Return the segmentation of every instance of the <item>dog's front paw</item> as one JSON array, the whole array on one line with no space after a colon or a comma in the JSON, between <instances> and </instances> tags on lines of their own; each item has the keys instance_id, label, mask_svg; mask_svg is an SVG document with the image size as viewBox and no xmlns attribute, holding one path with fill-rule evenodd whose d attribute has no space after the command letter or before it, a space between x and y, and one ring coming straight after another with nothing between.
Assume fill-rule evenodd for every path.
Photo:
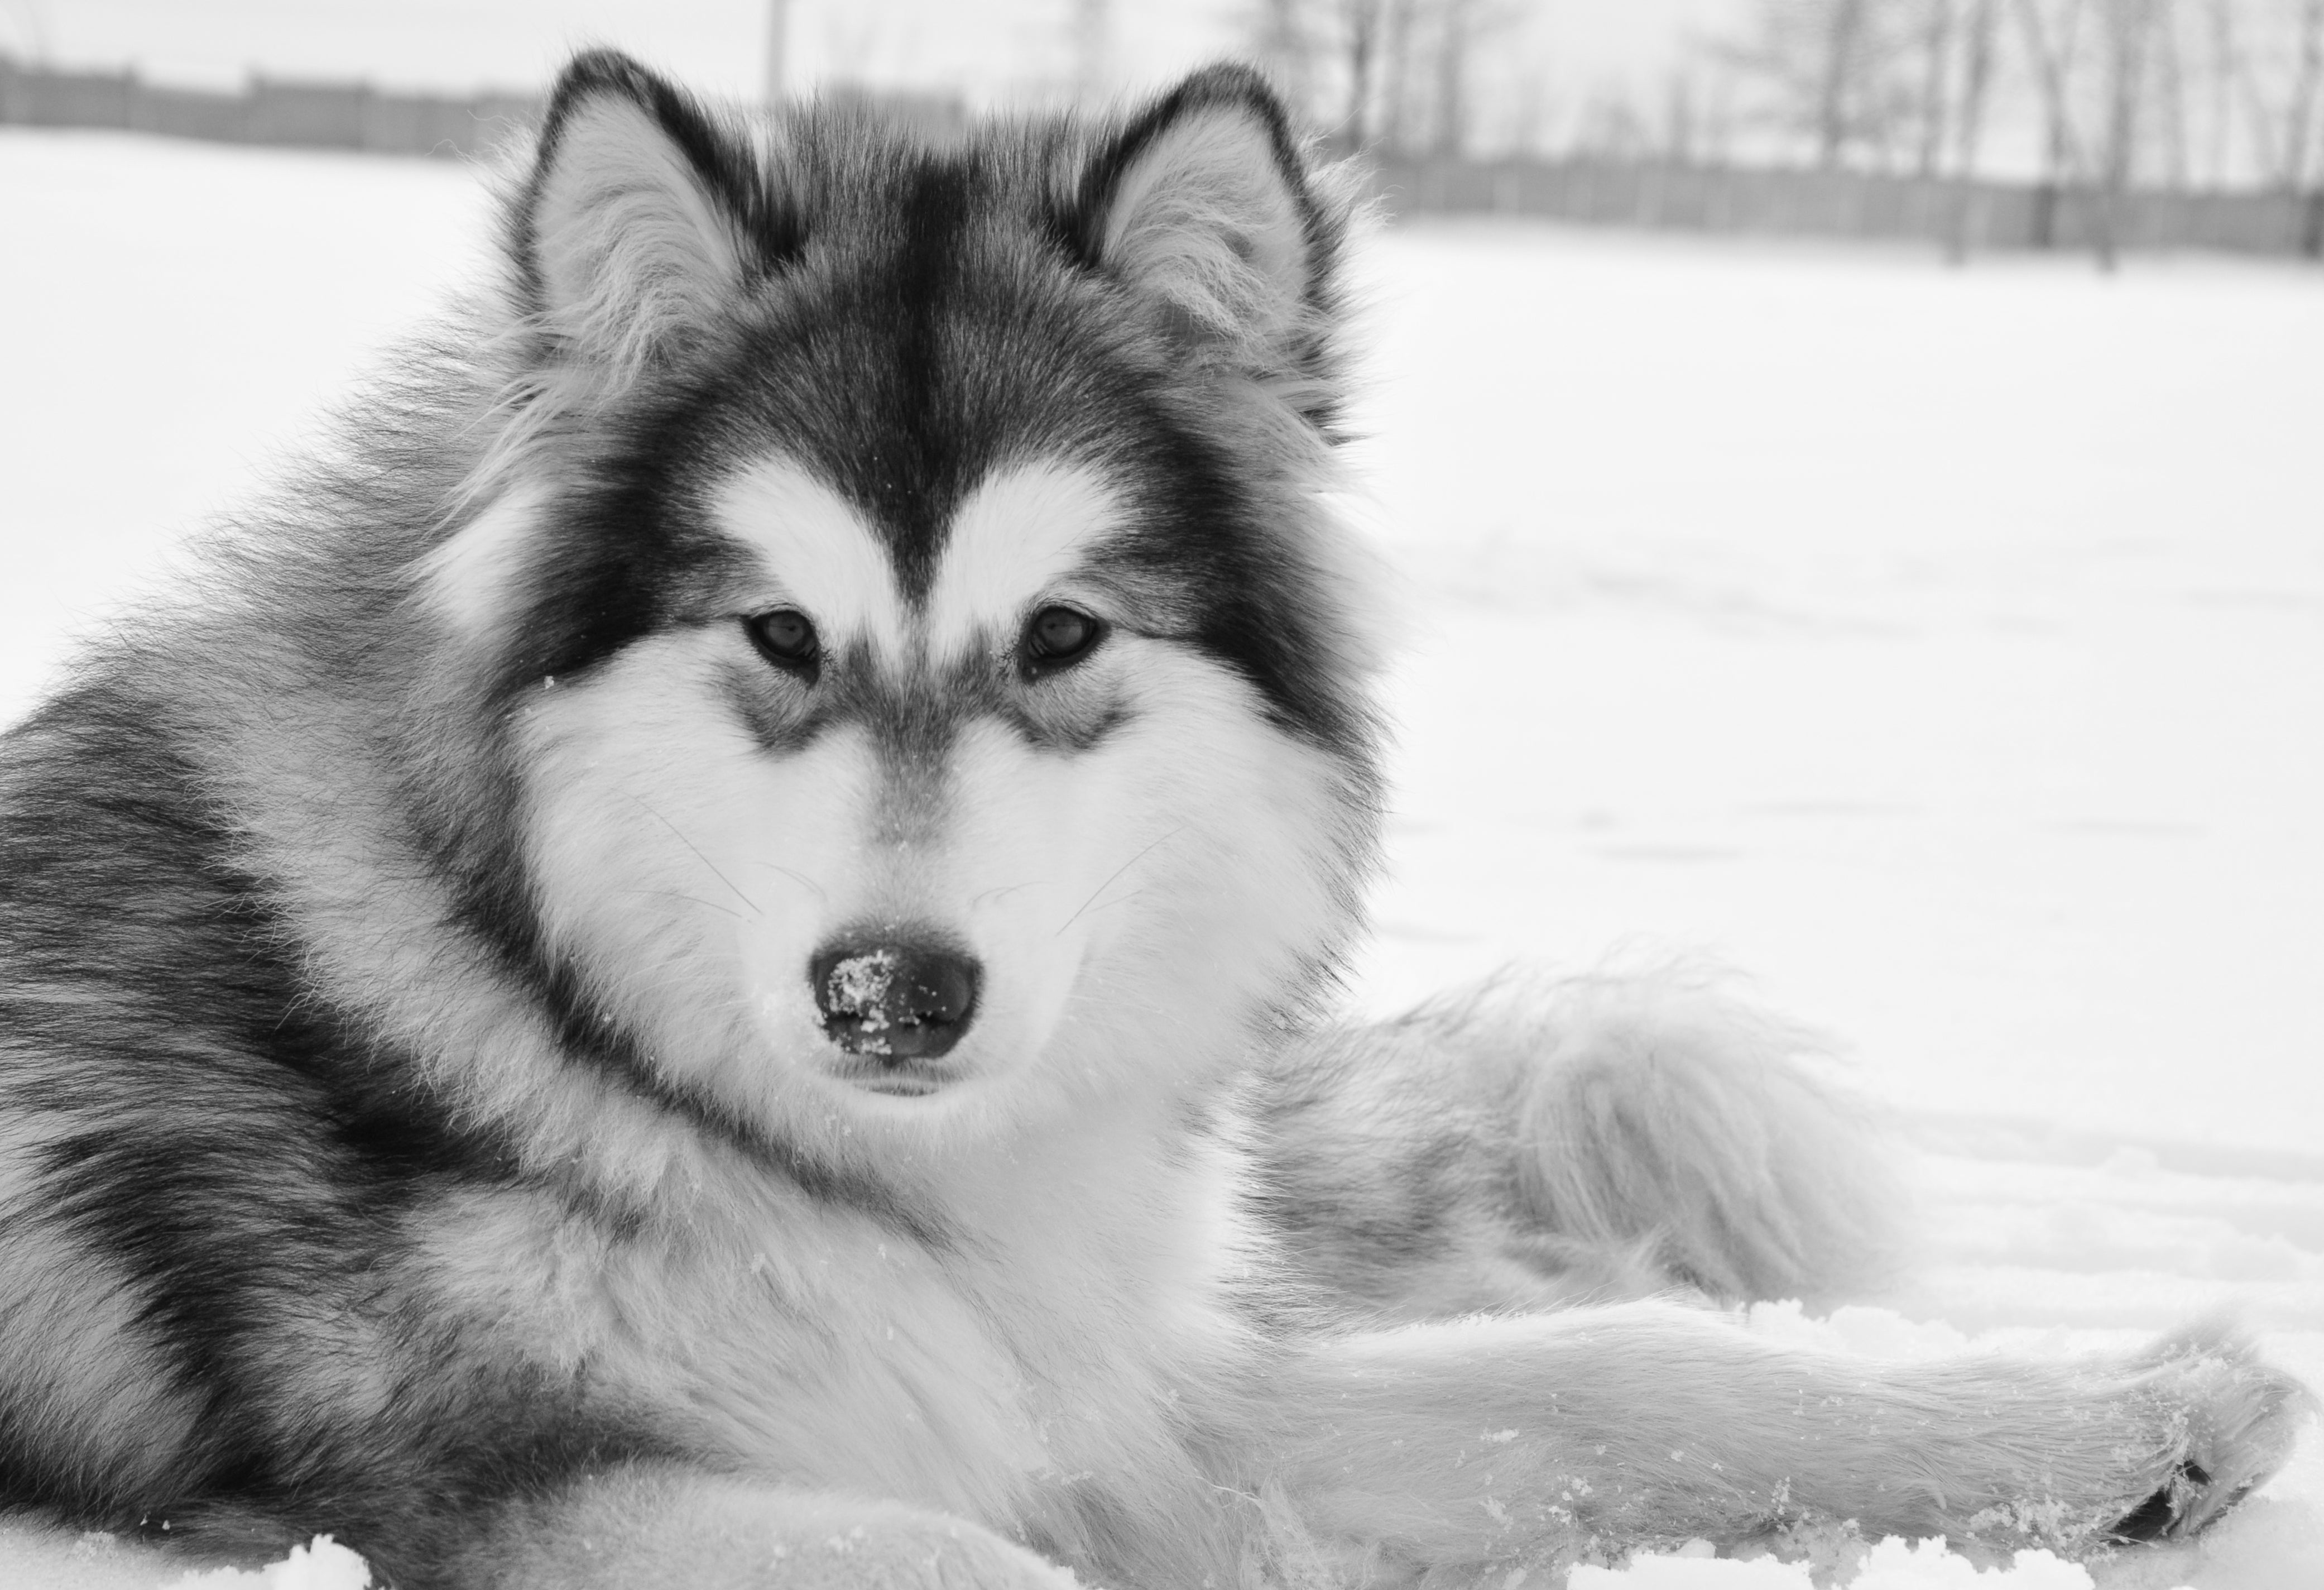
<instances>
[{"instance_id":1,"label":"dog's front paw","mask_svg":"<svg viewBox=\"0 0 2324 1590\"><path fill-rule=\"evenodd\" d=\"M1082 1590L1073 1571L977 1526L941 1518L799 1541L776 1557L765 1584L781 1590Z\"/></svg>"},{"instance_id":2,"label":"dog's front paw","mask_svg":"<svg viewBox=\"0 0 2324 1590\"><path fill-rule=\"evenodd\" d=\"M2289 1456L2299 1428L2318 1404L2302 1383L2260 1361L2252 1342L2232 1328L2215 1322L2167 1336L2140 1359L2139 1394L2157 1398L2178 1452L2163 1482L2113 1526L2110 1534L2127 1542L2187 1538L2208 1527L2276 1472Z\"/></svg>"}]
</instances>

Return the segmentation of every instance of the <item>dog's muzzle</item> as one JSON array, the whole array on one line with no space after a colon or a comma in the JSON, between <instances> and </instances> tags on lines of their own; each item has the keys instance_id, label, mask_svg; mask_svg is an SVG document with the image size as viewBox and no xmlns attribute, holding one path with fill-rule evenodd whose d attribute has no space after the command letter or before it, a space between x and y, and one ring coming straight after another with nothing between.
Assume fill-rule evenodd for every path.
<instances>
[{"instance_id":1,"label":"dog's muzzle","mask_svg":"<svg viewBox=\"0 0 2324 1590\"><path fill-rule=\"evenodd\" d=\"M962 951L933 942L856 937L828 946L811 959L808 975L825 1033L844 1050L895 1065L942 1057L956 1044L973 1019L981 984L981 964Z\"/></svg>"}]
</instances>

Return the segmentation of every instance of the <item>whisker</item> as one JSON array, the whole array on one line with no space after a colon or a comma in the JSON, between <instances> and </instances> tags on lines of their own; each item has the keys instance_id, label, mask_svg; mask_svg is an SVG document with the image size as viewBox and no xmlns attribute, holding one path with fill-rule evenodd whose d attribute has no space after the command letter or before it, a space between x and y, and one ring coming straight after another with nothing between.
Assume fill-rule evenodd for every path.
<instances>
[{"instance_id":1,"label":"whisker","mask_svg":"<svg viewBox=\"0 0 2324 1590\"><path fill-rule=\"evenodd\" d=\"M1186 826L1183 824L1167 832L1136 853L1102 883L1083 904L1057 929L1057 937L1091 909L1092 905L1127 872L1154 850L1184 831Z\"/></svg>"},{"instance_id":2,"label":"whisker","mask_svg":"<svg viewBox=\"0 0 2324 1590\"><path fill-rule=\"evenodd\" d=\"M678 891L653 891L653 897L680 900L727 915L737 920L747 920L742 914L720 904Z\"/></svg>"},{"instance_id":3,"label":"whisker","mask_svg":"<svg viewBox=\"0 0 2324 1590\"><path fill-rule=\"evenodd\" d=\"M996 898L1036 885L1044 880L1032 880L1014 884L999 886L981 892L971 898L967 903L971 907Z\"/></svg>"},{"instance_id":4,"label":"whisker","mask_svg":"<svg viewBox=\"0 0 2324 1590\"><path fill-rule=\"evenodd\" d=\"M763 915L759 907L669 819L642 797L633 795L632 799L665 827L717 877L753 915Z\"/></svg>"}]
</instances>

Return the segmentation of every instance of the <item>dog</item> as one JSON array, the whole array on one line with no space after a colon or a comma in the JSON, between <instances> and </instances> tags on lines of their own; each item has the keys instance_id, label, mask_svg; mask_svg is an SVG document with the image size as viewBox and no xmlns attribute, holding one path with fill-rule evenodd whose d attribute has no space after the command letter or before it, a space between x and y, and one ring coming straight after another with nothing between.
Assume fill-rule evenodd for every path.
<instances>
[{"instance_id":1,"label":"dog","mask_svg":"<svg viewBox=\"0 0 2324 1590\"><path fill-rule=\"evenodd\" d=\"M1793 1031L1692 977L1505 979L1378 1027L1335 1024L1333 995L1379 846L1383 727L1371 694L1394 615L1334 516L1355 181L1302 142L1259 76L1214 67L1120 120L1001 120L935 142L833 106L745 125L612 52L565 70L504 204L504 274L411 347L292 480L214 538L179 600L125 618L0 748L0 1504L232 1558L331 1531L399 1587L914 1586L1006 1590L1494 1583L1698 1537L1740 1547L1822 1526L2086 1552L2200 1530L2284 1459L2306 1393L2218 1327L2116 1358L1870 1365L1769 1343L1710 1304L1847 1295L1894 1252L1876 1137Z\"/></svg>"}]
</instances>

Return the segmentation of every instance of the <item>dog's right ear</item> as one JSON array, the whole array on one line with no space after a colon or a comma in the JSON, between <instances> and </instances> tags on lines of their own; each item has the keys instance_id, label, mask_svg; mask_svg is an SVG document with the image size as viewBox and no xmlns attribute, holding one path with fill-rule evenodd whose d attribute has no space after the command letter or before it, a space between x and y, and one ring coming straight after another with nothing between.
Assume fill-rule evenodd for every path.
<instances>
[{"instance_id":1,"label":"dog's right ear","mask_svg":"<svg viewBox=\"0 0 2324 1590\"><path fill-rule=\"evenodd\" d=\"M691 97L623 54L600 51L579 54L561 74L549 103L532 169L509 215L508 241L524 311L551 342L554 356L594 365L617 385L678 348L708 326L752 264L752 217L765 208L749 153Z\"/></svg>"},{"instance_id":2,"label":"dog's right ear","mask_svg":"<svg viewBox=\"0 0 2324 1590\"><path fill-rule=\"evenodd\" d=\"M1259 71L1230 63L1196 71L1121 127L1093 157L1081 175L1073 217L1063 235L1071 255L1121 282L1155 311L1155 325L1179 349L1269 379L1320 377L1323 349L1336 301L1333 281L1345 222L1344 209L1323 191L1280 98Z\"/></svg>"}]
</instances>

